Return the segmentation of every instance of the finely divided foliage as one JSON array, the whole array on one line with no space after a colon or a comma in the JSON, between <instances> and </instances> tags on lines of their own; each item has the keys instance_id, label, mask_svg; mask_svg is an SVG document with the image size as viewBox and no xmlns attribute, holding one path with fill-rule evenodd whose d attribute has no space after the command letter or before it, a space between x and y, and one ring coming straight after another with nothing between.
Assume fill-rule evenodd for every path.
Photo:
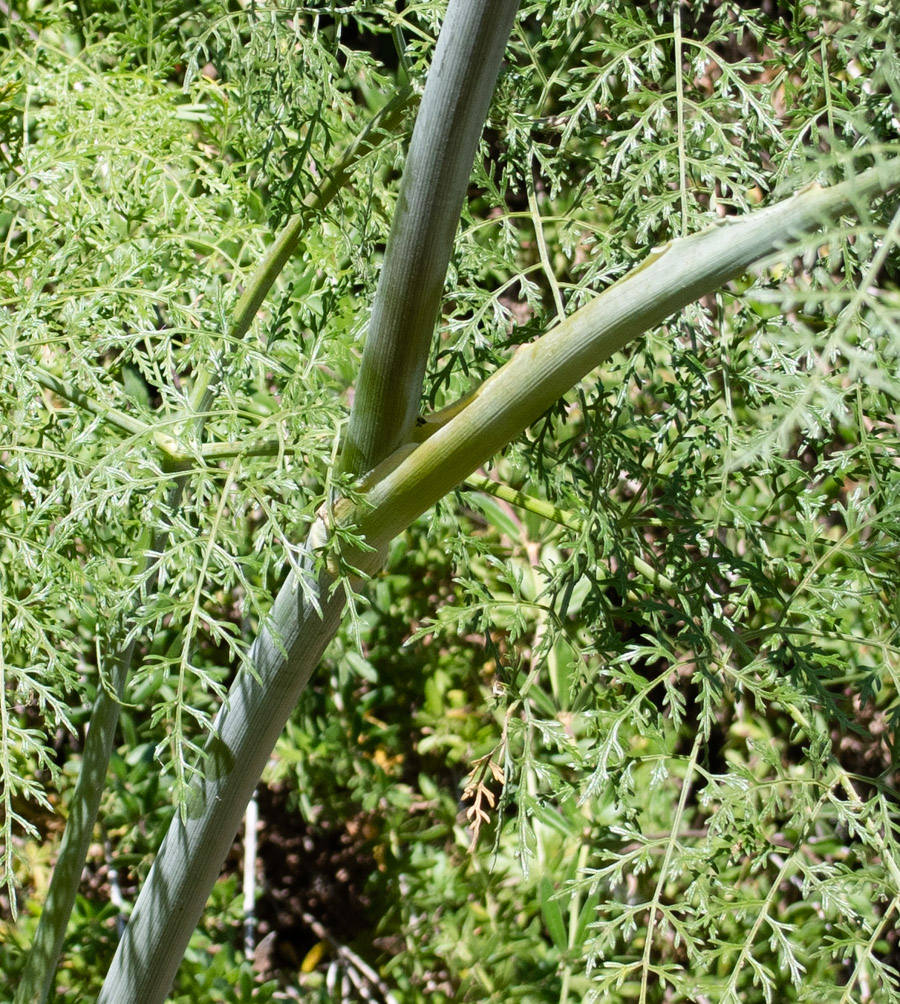
<instances>
[{"instance_id":1,"label":"finely divided foliage","mask_svg":"<svg viewBox=\"0 0 900 1004\"><path fill-rule=\"evenodd\" d=\"M277 747L266 781L293 790L305 826L367 833L370 872L342 940L352 941L401 1001L900 1001L900 854L895 835L899 508L897 199L870 204L665 324L594 372L494 463L488 482L456 491L393 543L384 575L354 592L353 611ZM421 89L445 4L224 5L206 1L102 8L12 5L0 65L0 346L0 848L0 971L18 974L31 939L92 701L130 659L120 732L99 826L131 896L191 779L216 712L319 506L329 495L412 116L376 138L330 204L311 218L250 333L232 344L225 336L243 286L281 224L318 188L366 122L407 79ZM900 19L892 4L620 4L523 2L471 177L426 380L426 410L453 400L664 242L818 182L840 181L898 149ZM224 879L176 983L173 1000L278 999L238 950L232 879ZM96 996L114 947L107 862L92 851L90 893L78 902L56 1000ZM334 999L312 962L301 978L311 999ZM200 425L193 388L205 373L216 392Z\"/></svg>"}]
</instances>

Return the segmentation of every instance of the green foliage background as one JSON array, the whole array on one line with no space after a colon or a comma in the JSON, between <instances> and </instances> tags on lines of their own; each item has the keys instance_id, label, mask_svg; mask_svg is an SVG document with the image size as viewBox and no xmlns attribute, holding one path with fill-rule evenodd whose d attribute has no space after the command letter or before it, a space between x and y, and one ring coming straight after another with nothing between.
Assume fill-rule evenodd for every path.
<instances>
[{"instance_id":1,"label":"green foliage background","mask_svg":"<svg viewBox=\"0 0 900 1004\"><path fill-rule=\"evenodd\" d=\"M898 474L898 220L890 203L870 207L776 265L676 318L591 376L495 463L491 476L560 506L557 522L462 488L394 542L385 574L366 588L275 752L267 778L312 834L349 833L366 875L340 938L376 968L398 1001L897 1001L900 888L896 822ZM116 940L107 873L114 863L130 896L158 845L215 711L331 479L411 121L361 163L335 202L312 223L253 330L238 344L224 344L232 307L270 237L404 79L423 82L444 5L377 2L276 7L202 2L12 4L0 62L0 345L0 618L0 798L3 888L0 967L13 987L41 902L92 699L130 639L137 652L96 850L73 924L56 1000L95 995ZM842 178L898 147L898 14L892 5L617 4L524 2L471 180L430 368L426 408L450 401L493 370L515 344L531 339L611 282L654 245L818 180ZM274 1000L287 991L258 977L241 949L235 868L220 882L171 999ZM243 446L241 456L191 463L179 509L152 432L190 436L189 392L198 370L213 364L220 378L203 441ZM304 943L281 984L329 1000L328 962L302 967ZM48 390L50 374L96 401L93 413ZM104 416L113 408L147 425L128 435Z\"/></svg>"}]
</instances>

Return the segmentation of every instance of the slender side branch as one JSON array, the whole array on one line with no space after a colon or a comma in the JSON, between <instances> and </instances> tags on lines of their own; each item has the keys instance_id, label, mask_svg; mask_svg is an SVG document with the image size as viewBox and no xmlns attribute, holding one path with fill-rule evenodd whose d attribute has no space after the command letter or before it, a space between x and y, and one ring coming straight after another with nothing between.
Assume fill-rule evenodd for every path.
<instances>
[{"instance_id":1,"label":"slender side branch","mask_svg":"<svg viewBox=\"0 0 900 1004\"><path fill-rule=\"evenodd\" d=\"M466 477L465 486L494 496L512 505L533 513L545 519L553 521L577 532L583 529L585 521L576 513L562 509L552 503L539 499L477 474L471 474ZM642 576L669 595L677 595L677 588L671 581L638 556L633 556L632 561L634 569ZM635 597L634 592L628 592L629 599Z\"/></svg>"},{"instance_id":2,"label":"slender side branch","mask_svg":"<svg viewBox=\"0 0 900 1004\"><path fill-rule=\"evenodd\" d=\"M117 409L97 401L68 382L57 377L39 366L34 366L31 371L36 383L89 413L104 419L108 423L131 435L145 436L152 439L160 450L169 458L176 461L186 460L186 456L177 441L140 420Z\"/></svg>"},{"instance_id":3,"label":"slender side branch","mask_svg":"<svg viewBox=\"0 0 900 1004\"><path fill-rule=\"evenodd\" d=\"M296 251L301 239L309 226L348 183L352 173L362 158L376 148L378 139L396 128L414 97L412 86L406 85L370 120L345 151L341 159L329 173L323 183L307 195L299 212L290 217L254 271L235 309L233 320L226 338L225 356L245 336L264 300L278 276ZM192 392L192 406L195 413L207 413L212 401L214 376L222 371L223 361L219 360L218 364L199 373Z\"/></svg>"}]
</instances>

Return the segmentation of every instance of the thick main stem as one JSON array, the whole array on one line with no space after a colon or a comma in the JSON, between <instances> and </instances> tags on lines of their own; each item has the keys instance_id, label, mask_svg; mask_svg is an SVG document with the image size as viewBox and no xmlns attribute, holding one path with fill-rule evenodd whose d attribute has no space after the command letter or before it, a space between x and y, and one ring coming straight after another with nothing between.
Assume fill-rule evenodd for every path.
<instances>
[{"instance_id":1,"label":"thick main stem","mask_svg":"<svg viewBox=\"0 0 900 1004\"><path fill-rule=\"evenodd\" d=\"M343 460L344 470L360 474L393 450L411 428L418 407L427 356L461 204L518 0L450 0L414 131L361 368ZM264 686L243 672L231 692L213 749L225 752L229 768L220 774L204 764L205 780L194 785L199 813L173 822L139 898L104 985L101 1002L153 1004L164 999L249 798L281 730L341 617L343 590L329 594L332 582L320 582L316 598L299 603L296 579L290 579L277 598L268 625L282 637L283 649L265 629L252 648L251 657ZM372 572L381 564L370 555L360 555L355 565ZM277 264L277 248L269 256Z\"/></svg>"},{"instance_id":2,"label":"thick main stem","mask_svg":"<svg viewBox=\"0 0 900 1004\"><path fill-rule=\"evenodd\" d=\"M388 541L540 415L557 398L612 353L650 327L805 232L810 232L854 205L900 185L900 158L834 188L810 191L732 223L677 240L539 340L523 348L484 384L468 406L424 443L410 450L367 494L368 507L349 515L379 550L355 562L373 572ZM265 630L252 651L262 684L243 671L219 723L221 742L214 745L211 760L222 768L207 771L206 780L196 782L196 802L187 823L174 822L143 890L101 995L100 1004L155 1004L162 1001L258 777L281 728L339 621L343 597L332 595L320 616L312 601L303 602L292 578L276 599L270 622L283 639L283 651ZM330 579L318 582L318 596L327 597Z\"/></svg>"},{"instance_id":3,"label":"thick main stem","mask_svg":"<svg viewBox=\"0 0 900 1004\"><path fill-rule=\"evenodd\" d=\"M335 582L326 575L308 585L319 597L328 597L318 609L292 573L273 606L268 628L263 630L252 647L251 657L258 679L243 669L229 695L229 706L242 713L224 713L218 725L218 737L208 745L204 784L194 786L185 821L176 815L143 887L99 998L99 1004L158 1004L166 997L185 949L236 832L249 799L286 720L339 625L345 598L341 587L330 594ZM202 895L190 895L194 888L203 890ZM284 627L278 636L274 624Z\"/></svg>"},{"instance_id":4,"label":"thick main stem","mask_svg":"<svg viewBox=\"0 0 900 1004\"><path fill-rule=\"evenodd\" d=\"M42 1004L47 999L58 962L105 787L107 771L118 724L120 705L114 696L101 689L92 709L86 743L59 854L23 974L15 998L15 1004ZM393 132L412 99L411 88L405 86L375 115L344 152L321 186L309 195L301 211L291 217L253 273L238 304L226 340L226 347L235 344L248 330L256 312L286 263L290 260L315 214L325 208L348 182L358 161L372 151L384 135ZM196 414L193 431L196 440L201 440L212 395L211 382L216 373L213 367L198 376L193 397ZM134 641L125 643L115 662L113 691L119 698L124 695L134 651ZM63 383L50 374L43 374L41 382L93 413L105 414L85 395L65 390ZM180 508L187 460L171 464L172 473L179 474L168 495L164 511L171 513ZM113 422L134 435L146 430L138 423L116 413ZM157 535L148 553L161 553L165 547L165 535ZM228 352L228 347L217 368L221 369Z\"/></svg>"}]
</instances>

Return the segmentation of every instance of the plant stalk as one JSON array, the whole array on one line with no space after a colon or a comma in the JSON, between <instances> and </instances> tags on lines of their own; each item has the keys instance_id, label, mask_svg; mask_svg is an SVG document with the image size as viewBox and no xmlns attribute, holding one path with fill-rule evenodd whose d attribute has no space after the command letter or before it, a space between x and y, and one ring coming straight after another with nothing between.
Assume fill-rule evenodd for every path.
<instances>
[{"instance_id":1,"label":"plant stalk","mask_svg":"<svg viewBox=\"0 0 900 1004\"><path fill-rule=\"evenodd\" d=\"M821 228L855 207L866 209L871 200L900 186L900 156L883 162L852 179L831 187L810 186L773 206L717 224L653 250L645 261L536 341L524 344L472 394L467 405L421 444L408 443L384 464L384 474L367 493L368 511L352 515L372 546L380 547L512 441L590 371L637 336L781 250L792 241Z\"/></svg>"},{"instance_id":2,"label":"plant stalk","mask_svg":"<svg viewBox=\"0 0 900 1004\"><path fill-rule=\"evenodd\" d=\"M374 552L347 557L369 574L378 568L389 540L515 437L575 383L630 340L804 234L900 184L899 157L831 189L809 189L777 205L668 244L586 306L538 340L523 347L474 394L469 404L422 444L407 443L367 493L366 504L335 506L336 515L363 531ZM187 819L175 818L145 884L98 1001L102 1004L161 1004L240 822L241 814L284 724L340 620L344 593L327 572L321 573L315 594L304 593L293 574L279 593L269 619L250 654L261 680L242 670L217 723L219 738L211 741L205 778L195 780Z\"/></svg>"},{"instance_id":3,"label":"plant stalk","mask_svg":"<svg viewBox=\"0 0 900 1004\"><path fill-rule=\"evenodd\" d=\"M342 460L344 471L361 474L391 452L411 429L418 409L428 352L463 198L518 0L450 0L415 126L374 306ZM153 1004L164 999L247 804L281 730L340 621L344 594L333 579L320 583L312 601L298 602L303 593L292 573L276 599L270 620L251 650L251 659L264 684L262 690L249 674L241 672L210 748L226 751L229 768L221 775L206 768L205 784L192 787L198 797L199 815L189 809L187 820L176 816L141 892L101 993L100 1002ZM246 292L236 310L240 318L256 311L271 283L267 277L282 266L285 252L278 241L267 257L273 268L266 269L256 290ZM379 555L354 555L355 566L371 572L382 564ZM193 402L205 411L210 389L197 384Z\"/></svg>"},{"instance_id":4,"label":"plant stalk","mask_svg":"<svg viewBox=\"0 0 900 1004\"><path fill-rule=\"evenodd\" d=\"M412 137L375 297L355 391L355 397L341 460L342 471L358 476L368 472L408 439L418 411L427 360L438 316L448 264L473 163L519 0L450 0L440 33Z\"/></svg>"},{"instance_id":5,"label":"plant stalk","mask_svg":"<svg viewBox=\"0 0 900 1004\"><path fill-rule=\"evenodd\" d=\"M134 641L125 644L116 660L113 684L116 698L101 687L92 709L87 737L69 815L47 895L15 999L15 1004L45 1004L53 981L105 787L106 777L119 717L119 701L124 695L134 651ZM225 345L232 345L246 334L256 312L285 264L289 261L315 214L325 208L349 181L359 160L374 149L378 139L395 128L413 98L411 87L403 87L363 128L319 188L308 196L302 210L291 217L253 273L237 306ZM133 435L152 435L156 446L164 452L166 466L177 477L166 500L166 512L173 513L180 507L185 475L194 453L173 439L114 409L107 409L65 382L38 368L36 378L40 384ZM228 348L216 366L199 373L193 395L194 412L193 433L198 442L202 437L215 379L221 372ZM161 553L165 546L165 536L157 534L148 553ZM229 443L219 457L234 455ZM209 451L215 460L216 449Z\"/></svg>"}]
</instances>

